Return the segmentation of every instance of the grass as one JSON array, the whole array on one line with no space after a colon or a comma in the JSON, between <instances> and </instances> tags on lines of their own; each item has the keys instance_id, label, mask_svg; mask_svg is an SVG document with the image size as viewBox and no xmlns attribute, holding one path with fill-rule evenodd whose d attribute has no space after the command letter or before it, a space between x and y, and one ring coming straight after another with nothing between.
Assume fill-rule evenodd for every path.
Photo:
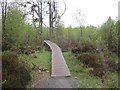
<instances>
[{"instance_id":1,"label":"grass","mask_svg":"<svg viewBox=\"0 0 120 90\"><path fill-rule=\"evenodd\" d=\"M21 54L23 55L21 56L25 58L29 61L28 62L36 66L37 67L41 68L45 68L49 70L50 70L50 65L51 53L48 51L46 51L42 50L44 51L39 51L32 55L36 55L36 58L35 58L30 55Z\"/></svg>"},{"instance_id":2,"label":"grass","mask_svg":"<svg viewBox=\"0 0 120 90\"><path fill-rule=\"evenodd\" d=\"M104 83L102 83L100 78L93 76L90 75L89 70L92 68L85 68L81 62L80 64L80 61L76 59L75 60L74 54L73 56L71 52L64 52L63 54L65 58L67 64L70 70L72 77L75 77L73 78L77 77L78 80L82 81L82 84L80 84L80 88L112 88L117 87L118 79L117 75L118 75L115 71L114 73L112 72L108 72ZM51 64L50 66L51 53L48 51L43 51L45 50L41 51L40 51L36 53L37 58L33 58L32 56L28 55L23 55L25 54L21 55L21 56L27 59L29 63L33 64L38 67L41 68L46 68L50 71Z\"/></svg>"},{"instance_id":3,"label":"grass","mask_svg":"<svg viewBox=\"0 0 120 90\"><path fill-rule=\"evenodd\" d=\"M24 60L27 60L30 66L34 67L34 66L38 68L45 69L46 69L50 72L46 74L49 76L47 77L49 77L51 70L50 71L51 63L50 64L51 56L51 52L43 50L39 51L37 51L37 52L31 55L22 54L19 56L26 59ZM43 74L42 73L38 73L38 69L36 72L36 70L32 70L31 75L32 79L31 80L26 87L29 88L31 88L34 83L38 82L38 79L43 78ZM34 57L35 56L37 57Z\"/></svg>"},{"instance_id":4,"label":"grass","mask_svg":"<svg viewBox=\"0 0 120 90\"><path fill-rule=\"evenodd\" d=\"M118 82L118 75L116 72L112 73L114 72L108 72L106 76L105 81L106 82L102 83L100 78L93 76L90 75L89 70L92 68L85 68L79 60L75 59L74 54L73 56L71 52L64 52L64 56L67 64L70 70L72 77L77 77L78 80L82 81L82 85L81 83L80 88L114 88L118 86L117 84Z\"/></svg>"}]
</instances>

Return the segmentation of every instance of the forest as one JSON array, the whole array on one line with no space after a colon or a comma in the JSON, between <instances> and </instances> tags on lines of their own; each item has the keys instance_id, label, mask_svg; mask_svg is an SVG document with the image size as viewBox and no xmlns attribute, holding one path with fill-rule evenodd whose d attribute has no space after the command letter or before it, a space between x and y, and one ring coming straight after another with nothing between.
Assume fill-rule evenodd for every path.
<instances>
[{"instance_id":1,"label":"forest","mask_svg":"<svg viewBox=\"0 0 120 90\"><path fill-rule=\"evenodd\" d=\"M2 57L2 80L0 84L4 88L32 88L34 83L38 82L37 77L50 77L51 67L50 61L51 57L51 50L44 45L44 40L49 40L57 44L61 49L71 73L71 77L83 81L79 88L118 88L120 83L118 77L119 79L120 63L117 61L120 59L119 54L119 39L120 35L118 34L120 27L120 21L115 20L110 17L99 27L93 26L92 25L88 26L81 25L82 21L80 19L81 16L79 12L75 12L79 15L75 17L79 27L75 27L69 26L70 27L65 27L64 23L62 23L61 19L65 12L65 10L61 15L57 9L57 0L33 0L25 1L19 0L16 2L13 0L9 2L5 0L0 1L2 10L2 14L0 20L0 26L2 27L1 34L2 39L0 45L3 48L0 52L0 57ZM49 23L49 25L45 25L45 22ZM46 21L45 18L49 18Z\"/></svg>"}]
</instances>

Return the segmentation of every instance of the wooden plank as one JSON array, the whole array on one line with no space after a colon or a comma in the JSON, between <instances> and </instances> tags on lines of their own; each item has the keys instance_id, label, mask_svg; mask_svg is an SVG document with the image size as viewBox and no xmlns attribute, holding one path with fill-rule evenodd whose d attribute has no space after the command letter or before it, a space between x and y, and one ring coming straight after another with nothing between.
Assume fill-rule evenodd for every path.
<instances>
[{"instance_id":1,"label":"wooden plank","mask_svg":"<svg viewBox=\"0 0 120 90\"><path fill-rule=\"evenodd\" d=\"M48 40L44 40L45 43L48 44L52 52L52 63L51 61L52 65L52 68L51 77L62 76L71 76L69 69L66 63L61 50L56 44Z\"/></svg>"}]
</instances>

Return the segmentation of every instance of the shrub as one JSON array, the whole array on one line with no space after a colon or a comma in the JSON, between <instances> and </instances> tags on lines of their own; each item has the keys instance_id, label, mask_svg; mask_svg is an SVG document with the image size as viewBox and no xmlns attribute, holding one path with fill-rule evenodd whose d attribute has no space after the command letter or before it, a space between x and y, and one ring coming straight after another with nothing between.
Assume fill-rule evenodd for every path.
<instances>
[{"instance_id":1,"label":"shrub","mask_svg":"<svg viewBox=\"0 0 120 90\"><path fill-rule=\"evenodd\" d=\"M85 45L81 47L76 45L76 46L73 47L71 51L73 52L71 53L75 53L88 52L96 52L97 50L95 46L91 45Z\"/></svg>"},{"instance_id":2,"label":"shrub","mask_svg":"<svg viewBox=\"0 0 120 90\"><path fill-rule=\"evenodd\" d=\"M82 47L82 52L92 52L96 51L96 47L92 45L86 45Z\"/></svg>"},{"instance_id":3,"label":"shrub","mask_svg":"<svg viewBox=\"0 0 120 90\"><path fill-rule=\"evenodd\" d=\"M114 61L109 60L107 61L106 62L107 66L108 64L108 70L113 72L118 70L118 63L117 65Z\"/></svg>"},{"instance_id":4,"label":"shrub","mask_svg":"<svg viewBox=\"0 0 120 90\"><path fill-rule=\"evenodd\" d=\"M98 66L97 62L98 64L97 58L94 54L84 53L79 56L78 57L79 60L85 65L89 67L98 67ZM100 65L99 64L99 66L100 66Z\"/></svg>"},{"instance_id":5,"label":"shrub","mask_svg":"<svg viewBox=\"0 0 120 90\"><path fill-rule=\"evenodd\" d=\"M82 52L82 48L77 46L76 44L75 48L74 46L71 51L73 53L77 53L75 54Z\"/></svg>"},{"instance_id":6,"label":"shrub","mask_svg":"<svg viewBox=\"0 0 120 90\"><path fill-rule=\"evenodd\" d=\"M22 58L18 58L18 55L14 52L9 51L5 51L4 53L3 51L2 58L3 70L2 77L3 75L3 80L6 80L6 82L7 83L3 84L3 88L25 88L25 87L30 80L31 78L30 73L32 69L26 61L27 60L25 60Z\"/></svg>"},{"instance_id":7,"label":"shrub","mask_svg":"<svg viewBox=\"0 0 120 90\"><path fill-rule=\"evenodd\" d=\"M100 68L95 68L89 72L95 76L99 77L99 78L103 79L105 74L106 74L106 69L103 67L98 67Z\"/></svg>"},{"instance_id":8,"label":"shrub","mask_svg":"<svg viewBox=\"0 0 120 90\"><path fill-rule=\"evenodd\" d=\"M16 47L18 46L12 45L10 49L12 51L18 53L16 54L21 54L21 52L20 48Z\"/></svg>"},{"instance_id":9,"label":"shrub","mask_svg":"<svg viewBox=\"0 0 120 90\"><path fill-rule=\"evenodd\" d=\"M37 51L38 50L41 50L43 48L40 46L36 46Z\"/></svg>"},{"instance_id":10,"label":"shrub","mask_svg":"<svg viewBox=\"0 0 120 90\"><path fill-rule=\"evenodd\" d=\"M4 39L2 41L2 51L3 51L7 50L11 48L11 44L7 41Z\"/></svg>"},{"instance_id":11,"label":"shrub","mask_svg":"<svg viewBox=\"0 0 120 90\"><path fill-rule=\"evenodd\" d=\"M24 50L22 52L28 55L31 54L32 54L41 49L41 48L42 47L38 46L35 48L30 46L26 46L25 48L24 46Z\"/></svg>"}]
</instances>

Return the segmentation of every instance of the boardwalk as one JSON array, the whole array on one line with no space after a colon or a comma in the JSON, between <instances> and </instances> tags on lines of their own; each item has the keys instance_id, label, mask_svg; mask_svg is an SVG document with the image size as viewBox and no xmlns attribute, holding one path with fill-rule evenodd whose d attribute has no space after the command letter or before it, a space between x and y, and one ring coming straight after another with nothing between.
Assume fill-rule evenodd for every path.
<instances>
[{"instance_id":1,"label":"boardwalk","mask_svg":"<svg viewBox=\"0 0 120 90\"><path fill-rule=\"evenodd\" d=\"M54 43L48 40L44 40L45 43L49 45L49 46L52 51L52 62L51 60L52 64L52 68L51 77L62 76L71 76L70 72L64 58L60 48Z\"/></svg>"}]
</instances>

